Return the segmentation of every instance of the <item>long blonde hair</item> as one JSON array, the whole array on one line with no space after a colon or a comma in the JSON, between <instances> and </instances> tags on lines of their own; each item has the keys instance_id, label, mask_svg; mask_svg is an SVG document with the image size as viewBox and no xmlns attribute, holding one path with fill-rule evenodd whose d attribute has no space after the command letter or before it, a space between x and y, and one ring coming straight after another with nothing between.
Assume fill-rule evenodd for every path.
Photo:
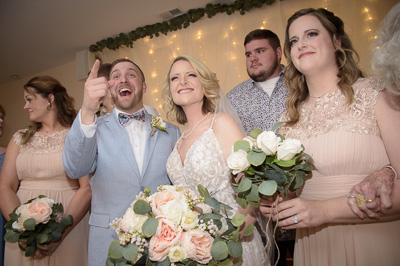
<instances>
[{"instance_id":1,"label":"long blonde hair","mask_svg":"<svg viewBox=\"0 0 400 266\"><path fill-rule=\"evenodd\" d=\"M177 105L173 102L172 95L170 89L170 75L172 67L175 63L182 60L186 61L191 64L199 79L202 85L204 92L203 104L202 109L203 114L210 112L214 112L216 108L217 103L220 97L219 91L220 87L217 79L215 73L211 72L205 64L194 58L186 55L183 55L176 58L172 63L170 67L164 84L162 93L164 101L164 107L167 111L167 115L168 119L174 120L181 124L185 124L187 122L187 118L181 106Z\"/></svg>"},{"instance_id":2,"label":"long blonde hair","mask_svg":"<svg viewBox=\"0 0 400 266\"><path fill-rule=\"evenodd\" d=\"M300 114L299 112L300 104L307 99L309 93L306 81L304 75L296 69L291 59L290 54L291 47L289 37L289 29L292 23L297 19L306 15L313 15L320 21L322 25L329 33L332 39L332 42L336 51L336 58L339 71L337 75L339 79L338 86L341 91L345 96L349 105L354 101L354 93L352 86L358 78L364 76L357 65L359 57L353 47L350 39L344 30L344 24L342 20L331 12L321 8L319 9L308 8L300 10L293 14L289 19L286 27L284 49L284 53L288 63L285 69L285 82L290 94L286 102L286 107L289 118L288 125L292 125L298 122Z\"/></svg>"}]
</instances>

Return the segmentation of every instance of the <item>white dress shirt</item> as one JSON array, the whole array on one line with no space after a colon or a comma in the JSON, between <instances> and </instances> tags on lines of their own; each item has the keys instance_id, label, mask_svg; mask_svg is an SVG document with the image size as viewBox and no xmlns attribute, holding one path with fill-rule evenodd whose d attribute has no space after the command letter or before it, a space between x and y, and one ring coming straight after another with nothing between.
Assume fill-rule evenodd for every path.
<instances>
[{"instance_id":1,"label":"white dress shirt","mask_svg":"<svg viewBox=\"0 0 400 266\"><path fill-rule=\"evenodd\" d=\"M129 122L124 125L123 126L128 135L129 140L133 151L140 174L142 174L142 170L143 166L144 156L146 141L147 132L146 127L146 122L142 122L135 119L130 119ZM82 124L81 119L81 115L79 114L80 125L85 137L90 138L94 135L97 128L96 121L97 123L97 119L95 116L95 122L90 125L86 125ZM115 114L118 120L118 113L124 113L116 108ZM136 112L140 112L144 110L143 108Z\"/></svg>"}]
</instances>

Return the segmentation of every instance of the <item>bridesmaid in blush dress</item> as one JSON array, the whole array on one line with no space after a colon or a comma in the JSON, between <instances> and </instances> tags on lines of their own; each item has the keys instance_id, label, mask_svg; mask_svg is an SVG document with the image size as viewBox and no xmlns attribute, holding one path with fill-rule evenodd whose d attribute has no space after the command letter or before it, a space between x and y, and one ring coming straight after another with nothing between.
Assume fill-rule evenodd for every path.
<instances>
[{"instance_id":1,"label":"bridesmaid in blush dress","mask_svg":"<svg viewBox=\"0 0 400 266\"><path fill-rule=\"evenodd\" d=\"M352 266L385 265L398 265L400 260L400 181L395 179L394 171L400 171L400 142L397 137L400 130L400 111L387 104L385 100L387 93L376 79L364 78L353 57L355 53L350 40L344 30L343 21L331 12L324 9L310 9L299 10L289 18L286 30L286 37L284 49L288 64L285 71L285 79L290 95L286 103L287 109L281 120L286 122L279 132L287 138L297 138L304 144L306 152L312 156L315 166L311 177L306 180L303 189L297 192L297 198L279 203L277 214L266 202L260 209L266 215L273 213L282 229L297 229L294 259L294 265L314 266L325 265L329 266L342 265ZM380 210L380 197L370 196L351 192L353 187L372 175L389 179L393 184L392 201L394 206L384 214ZM369 214L362 219L353 212L348 202Z\"/></svg>"},{"instance_id":2,"label":"bridesmaid in blush dress","mask_svg":"<svg viewBox=\"0 0 400 266\"><path fill-rule=\"evenodd\" d=\"M73 104L73 99L69 97L64 87L54 78L46 76L32 78L24 87L24 94L25 106L32 124L29 128L17 131L9 143L0 177L0 206L3 214L10 214L20 204L40 195L45 195L55 201L63 204L65 217L69 214L73 216L73 224L67 227L59 241L49 243L46 250L37 250L33 257L25 257L16 243L6 243L5 254L5 265L34 266L64 266L87 265L88 221L88 213L91 197L91 191L87 176L83 177L78 180L72 180L67 176L62 163L62 152L64 148L64 141L67 133L76 115ZM5 215L7 220L9 216Z\"/></svg>"}]
</instances>

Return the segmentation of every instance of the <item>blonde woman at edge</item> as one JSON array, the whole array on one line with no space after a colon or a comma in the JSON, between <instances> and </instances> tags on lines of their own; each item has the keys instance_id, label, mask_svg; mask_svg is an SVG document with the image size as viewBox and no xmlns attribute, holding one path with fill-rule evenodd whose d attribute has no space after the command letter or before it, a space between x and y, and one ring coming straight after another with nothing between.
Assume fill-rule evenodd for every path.
<instances>
[{"instance_id":1,"label":"blonde woman at edge","mask_svg":"<svg viewBox=\"0 0 400 266\"><path fill-rule=\"evenodd\" d=\"M253 209L239 210L239 206L236 201L235 194L231 186L232 177L227 164L227 159L230 154L234 142L244 137L243 133L232 116L226 113L218 113L221 102L220 88L215 75L202 63L196 59L189 56L180 56L173 61L169 70L163 90L163 94L168 117L183 125L187 124L187 129L176 143L175 147L167 161L167 171L172 183L176 185L185 185L196 191L198 183L204 185L215 198L233 208L229 213L231 217L238 211L247 215L247 223L255 222L255 214ZM251 238L242 240L243 250L243 265L269 265L260 236L256 231Z\"/></svg>"}]
</instances>

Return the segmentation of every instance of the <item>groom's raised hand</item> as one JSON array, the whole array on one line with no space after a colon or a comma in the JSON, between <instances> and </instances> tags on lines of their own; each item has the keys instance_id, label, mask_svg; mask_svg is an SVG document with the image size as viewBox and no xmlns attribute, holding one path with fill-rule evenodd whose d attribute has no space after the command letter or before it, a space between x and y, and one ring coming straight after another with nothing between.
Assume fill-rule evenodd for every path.
<instances>
[{"instance_id":1,"label":"groom's raised hand","mask_svg":"<svg viewBox=\"0 0 400 266\"><path fill-rule=\"evenodd\" d=\"M109 88L114 85L114 81L109 81L104 77L98 77L98 72L100 65L100 61L96 60L93 66L85 83L84 90L83 102L81 110L81 123L87 125L92 124L95 120L95 115L98 110L101 103L108 92Z\"/></svg>"}]
</instances>

